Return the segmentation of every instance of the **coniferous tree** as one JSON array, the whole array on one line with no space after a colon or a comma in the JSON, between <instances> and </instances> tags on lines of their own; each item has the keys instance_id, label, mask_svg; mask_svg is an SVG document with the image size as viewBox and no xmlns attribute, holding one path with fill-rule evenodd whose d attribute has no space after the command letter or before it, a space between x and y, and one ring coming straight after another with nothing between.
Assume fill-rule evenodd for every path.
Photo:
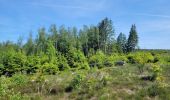
<instances>
[{"instance_id":1,"label":"coniferous tree","mask_svg":"<svg viewBox=\"0 0 170 100\"><path fill-rule=\"evenodd\" d=\"M66 54L68 51L71 45L70 41L69 40L69 34L67 30L64 26L61 26L59 29L59 37L57 43L57 50L63 54Z\"/></svg>"},{"instance_id":2,"label":"coniferous tree","mask_svg":"<svg viewBox=\"0 0 170 100\"><path fill-rule=\"evenodd\" d=\"M126 35L122 33L121 32L117 38L117 48L119 53L125 53L126 51L126 43L127 39L126 41Z\"/></svg>"},{"instance_id":3,"label":"coniferous tree","mask_svg":"<svg viewBox=\"0 0 170 100\"><path fill-rule=\"evenodd\" d=\"M87 34L88 36L88 45L89 49L88 47L89 50L92 49L96 52L99 48L99 32L98 27L94 26L91 26Z\"/></svg>"},{"instance_id":4,"label":"coniferous tree","mask_svg":"<svg viewBox=\"0 0 170 100\"><path fill-rule=\"evenodd\" d=\"M58 33L57 28L55 24L51 25L51 26L49 30L50 34L51 33L49 37L52 42L53 42L55 49L57 49L57 41L59 36Z\"/></svg>"},{"instance_id":5,"label":"coniferous tree","mask_svg":"<svg viewBox=\"0 0 170 100\"><path fill-rule=\"evenodd\" d=\"M30 33L29 36L28 40L24 46L24 47L26 54L26 55L30 55L34 54L34 43L32 35L32 33Z\"/></svg>"},{"instance_id":6,"label":"coniferous tree","mask_svg":"<svg viewBox=\"0 0 170 100\"><path fill-rule=\"evenodd\" d=\"M40 30L39 28L38 35L38 36L36 40L36 54L39 54L43 52L44 54L47 48L47 43L46 45L47 39L47 35L45 31L45 28L41 28Z\"/></svg>"},{"instance_id":7,"label":"coniferous tree","mask_svg":"<svg viewBox=\"0 0 170 100\"><path fill-rule=\"evenodd\" d=\"M88 50L88 35L87 34L89 29L88 26L86 26L84 25L82 30L80 30L79 35L79 39L82 49L83 52L85 56L88 56L89 51Z\"/></svg>"},{"instance_id":8,"label":"coniferous tree","mask_svg":"<svg viewBox=\"0 0 170 100\"><path fill-rule=\"evenodd\" d=\"M112 23L112 20L111 20L107 18L103 19L98 25L99 31L99 48L103 51L105 52L103 53L106 53L107 45L110 41L112 41L114 35L114 31Z\"/></svg>"},{"instance_id":9,"label":"coniferous tree","mask_svg":"<svg viewBox=\"0 0 170 100\"><path fill-rule=\"evenodd\" d=\"M138 33L137 33L135 24L133 24L130 31L129 37L127 43L127 52L133 52L137 46L138 42Z\"/></svg>"}]
</instances>

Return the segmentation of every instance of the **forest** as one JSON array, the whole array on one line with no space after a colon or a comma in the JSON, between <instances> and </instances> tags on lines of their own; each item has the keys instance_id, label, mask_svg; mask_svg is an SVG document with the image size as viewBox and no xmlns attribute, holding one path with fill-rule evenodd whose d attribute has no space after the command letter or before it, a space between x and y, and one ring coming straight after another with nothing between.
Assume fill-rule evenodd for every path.
<instances>
[{"instance_id":1,"label":"forest","mask_svg":"<svg viewBox=\"0 0 170 100\"><path fill-rule=\"evenodd\" d=\"M23 38L18 38L18 42L13 42L9 40L0 43L0 99L3 100L65 100L69 99L74 100L123 100L160 100L170 100L170 85L169 87L170 80L169 76L170 70L170 50L154 50L140 49L138 43L140 38L135 24L133 24L129 30L129 34L127 37L124 33L120 32L116 38L112 20L106 17L100 21L97 25L84 25L83 28L79 29L75 27L66 27L63 25L58 27L54 24L47 29L43 27L38 29L37 35L35 38L31 32L26 42L23 42Z\"/></svg>"}]
</instances>

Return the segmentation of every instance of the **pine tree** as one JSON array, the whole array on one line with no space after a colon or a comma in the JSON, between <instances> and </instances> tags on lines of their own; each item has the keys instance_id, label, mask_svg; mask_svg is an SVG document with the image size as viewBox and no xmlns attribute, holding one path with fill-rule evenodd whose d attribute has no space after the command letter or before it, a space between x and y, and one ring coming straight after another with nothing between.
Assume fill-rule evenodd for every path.
<instances>
[{"instance_id":1,"label":"pine tree","mask_svg":"<svg viewBox=\"0 0 170 100\"><path fill-rule=\"evenodd\" d=\"M138 42L138 33L137 33L135 24L133 24L130 31L129 37L127 43L127 52L133 52L137 46Z\"/></svg>"},{"instance_id":2,"label":"pine tree","mask_svg":"<svg viewBox=\"0 0 170 100\"><path fill-rule=\"evenodd\" d=\"M88 39L89 41L87 34L88 34L88 30L89 30L88 26L86 26L84 25L82 30L80 30L79 35L79 39L82 49L83 52L85 56L88 56L89 51L88 50L89 46L88 48Z\"/></svg>"},{"instance_id":3,"label":"pine tree","mask_svg":"<svg viewBox=\"0 0 170 100\"><path fill-rule=\"evenodd\" d=\"M122 33L120 33L117 39L117 48L119 53L125 53L126 51L126 35Z\"/></svg>"},{"instance_id":4,"label":"pine tree","mask_svg":"<svg viewBox=\"0 0 170 100\"><path fill-rule=\"evenodd\" d=\"M47 43L47 35L45 31L45 28L41 28L40 30L39 28L38 35L38 36L36 40L36 53L38 54L42 52L45 53L45 52L47 48L46 44L47 46L46 41Z\"/></svg>"},{"instance_id":5,"label":"pine tree","mask_svg":"<svg viewBox=\"0 0 170 100\"><path fill-rule=\"evenodd\" d=\"M102 51L104 51L105 54L107 50L106 51L107 47L107 44L111 41L112 41L114 35L114 31L112 23L112 20L111 20L107 18L104 19L100 22L98 26L99 30L99 39L100 43L99 41L99 46Z\"/></svg>"},{"instance_id":6,"label":"pine tree","mask_svg":"<svg viewBox=\"0 0 170 100\"><path fill-rule=\"evenodd\" d=\"M87 36L88 34L88 46L89 48L88 47L89 50L92 49L96 52L99 48L99 32L98 27L94 26L93 27L92 25L88 31Z\"/></svg>"},{"instance_id":7,"label":"pine tree","mask_svg":"<svg viewBox=\"0 0 170 100\"><path fill-rule=\"evenodd\" d=\"M55 48L56 50L57 48L57 42L59 35L58 37L58 33L57 28L55 24L54 24L52 25L51 26L49 30L50 34L50 36L49 37L51 41L52 41Z\"/></svg>"},{"instance_id":8,"label":"pine tree","mask_svg":"<svg viewBox=\"0 0 170 100\"><path fill-rule=\"evenodd\" d=\"M30 33L28 40L24 46L24 47L26 54L26 55L30 55L34 54L34 46L35 48L34 43L32 36L32 33Z\"/></svg>"}]
</instances>

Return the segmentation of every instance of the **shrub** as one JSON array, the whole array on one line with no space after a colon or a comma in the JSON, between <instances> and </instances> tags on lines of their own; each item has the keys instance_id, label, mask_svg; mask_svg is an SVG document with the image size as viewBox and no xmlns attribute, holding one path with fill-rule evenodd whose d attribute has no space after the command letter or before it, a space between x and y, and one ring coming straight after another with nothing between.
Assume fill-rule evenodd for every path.
<instances>
[{"instance_id":1,"label":"shrub","mask_svg":"<svg viewBox=\"0 0 170 100\"><path fill-rule=\"evenodd\" d=\"M75 76L72 80L69 86L70 87L74 89L79 89L81 84L84 77L81 75L79 74Z\"/></svg>"},{"instance_id":2,"label":"shrub","mask_svg":"<svg viewBox=\"0 0 170 100\"><path fill-rule=\"evenodd\" d=\"M169 100L170 98L169 91L170 93L169 88L164 88L159 86L159 84L155 83L149 87L147 92L150 97L160 96L159 97L160 99L165 100Z\"/></svg>"},{"instance_id":3,"label":"shrub","mask_svg":"<svg viewBox=\"0 0 170 100\"><path fill-rule=\"evenodd\" d=\"M154 58L151 53L147 52L134 52L136 53L131 53L128 55L128 59L129 61L128 62L132 64L138 64L138 68L140 73L143 73L144 68L145 64L153 61L154 59Z\"/></svg>"},{"instance_id":4,"label":"shrub","mask_svg":"<svg viewBox=\"0 0 170 100\"><path fill-rule=\"evenodd\" d=\"M115 63L115 62L120 61L125 61L126 63L127 59L126 56L123 55L113 54L111 55L107 57L106 56L105 62L105 66L113 66ZM106 64L107 64L108 65L106 65Z\"/></svg>"},{"instance_id":5,"label":"shrub","mask_svg":"<svg viewBox=\"0 0 170 100\"><path fill-rule=\"evenodd\" d=\"M155 59L154 58L151 53L147 52L137 52L133 53L130 53L128 56L128 62L134 64L135 63L140 64L144 64L150 62L151 62Z\"/></svg>"},{"instance_id":6,"label":"shrub","mask_svg":"<svg viewBox=\"0 0 170 100\"><path fill-rule=\"evenodd\" d=\"M66 56L69 66L73 68L84 69L90 69L86 58L83 53L79 50L77 50L73 48L72 48L68 51L67 58Z\"/></svg>"},{"instance_id":7,"label":"shrub","mask_svg":"<svg viewBox=\"0 0 170 100\"><path fill-rule=\"evenodd\" d=\"M70 69L69 65L68 64L67 60L63 55L59 53L58 56L58 62L57 60L58 64L58 67L59 71L62 71Z\"/></svg>"},{"instance_id":8,"label":"shrub","mask_svg":"<svg viewBox=\"0 0 170 100\"><path fill-rule=\"evenodd\" d=\"M27 58L26 65L26 69L25 69L27 73L27 74L36 73L39 68L40 68L41 64L41 59L37 56L28 56Z\"/></svg>"},{"instance_id":9,"label":"shrub","mask_svg":"<svg viewBox=\"0 0 170 100\"><path fill-rule=\"evenodd\" d=\"M170 56L168 55L161 55L163 56L159 56L161 57L159 58L161 63L166 64L170 62Z\"/></svg>"},{"instance_id":10,"label":"shrub","mask_svg":"<svg viewBox=\"0 0 170 100\"><path fill-rule=\"evenodd\" d=\"M163 80L163 78L161 74L162 70L163 69L159 66L161 65L155 64L151 64L151 68L150 68L152 73L153 73L154 80L158 81L157 82L162 84Z\"/></svg>"},{"instance_id":11,"label":"shrub","mask_svg":"<svg viewBox=\"0 0 170 100\"><path fill-rule=\"evenodd\" d=\"M23 74L15 74L11 77L11 81L13 85L20 86L25 85L28 81L29 79L27 78L29 77Z\"/></svg>"},{"instance_id":12,"label":"shrub","mask_svg":"<svg viewBox=\"0 0 170 100\"><path fill-rule=\"evenodd\" d=\"M8 73L8 76L10 76L17 72L21 72L25 70L26 57L23 53L19 52L11 52L13 51L6 53L5 54L3 57L2 63L4 68L1 67L3 70L2 74L4 75Z\"/></svg>"},{"instance_id":13,"label":"shrub","mask_svg":"<svg viewBox=\"0 0 170 100\"><path fill-rule=\"evenodd\" d=\"M106 58L105 54L101 51L97 51L95 55L94 55L89 58L89 62L90 66L95 67L101 68L104 67L104 63Z\"/></svg>"},{"instance_id":14,"label":"shrub","mask_svg":"<svg viewBox=\"0 0 170 100\"><path fill-rule=\"evenodd\" d=\"M58 66L52 63L44 63L46 64L42 65L42 69L44 74L55 75L56 74L58 70Z\"/></svg>"},{"instance_id":15,"label":"shrub","mask_svg":"<svg viewBox=\"0 0 170 100\"><path fill-rule=\"evenodd\" d=\"M10 92L8 88L11 83L12 82L8 79L10 78L7 78L3 76L1 77L0 78L0 99L1 97L6 95Z\"/></svg>"},{"instance_id":16,"label":"shrub","mask_svg":"<svg viewBox=\"0 0 170 100\"><path fill-rule=\"evenodd\" d=\"M5 69L3 64L0 64L0 76L3 75Z\"/></svg>"},{"instance_id":17,"label":"shrub","mask_svg":"<svg viewBox=\"0 0 170 100\"><path fill-rule=\"evenodd\" d=\"M3 76L1 77L0 78L0 99L3 100L8 100L6 99L13 100L29 100L29 98L25 96L21 95L21 93L19 92L16 93L12 87L15 85L21 85L25 84L26 80L25 78L24 80L25 76L17 75L19 76L15 75L11 78L8 78ZM18 79L21 78L23 79Z\"/></svg>"}]
</instances>

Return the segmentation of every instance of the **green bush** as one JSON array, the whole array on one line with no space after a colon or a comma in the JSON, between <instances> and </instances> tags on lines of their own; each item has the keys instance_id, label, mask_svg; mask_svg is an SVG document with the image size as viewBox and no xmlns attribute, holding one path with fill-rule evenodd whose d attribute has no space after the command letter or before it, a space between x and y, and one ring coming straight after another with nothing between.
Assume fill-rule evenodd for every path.
<instances>
[{"instance_id":1,"label":"green bush","mask_svg":"<svg viewBox=\"0 0 170 100\"><path fill-rule=\"evenodd\" d=\"M157 64L151 64L151 69L150 67L151 72L153 75L154 80L155 80L159 83L163 84L163 81L162 70L161 66Z\"/></svg>"},{"instance_id":2,"label":"green bush","mask_svg":"<svg viewBox=\"0 0 170 100\"><path fill-rule=\"evenodd\" d=\"M11 77L11 81L13 85L20 86L24 85L29 82L28 76L27 76L23 74L15 74Z\"/></svg>"},{"instance_id":3,"label":"green bush","mask_svg":"<svg viewBox=\"0 0 170 100\"><path fill-rule=\"evenodd\" d=\"M11 83L10 79L3 76L1 76L0 79L0 98L3 96L7 95L10 91L8 88Z\"/></svg>"},{"instance_id":4,"label":"green bush","mask_svg":"<svg viewBox=\"0 0 170 100\"><path fill-rule=\"evenodd\" d=\"M151 53L147 52L134 52L136 53L132 53L128 54L128 62L133 64L137 63L138 64L143 64L151 62L153 62L154 58Z\"/></svg>"},{"instance_id":5,"label":"green bush","mask_svg":"<svg viewBox=\"0 0 170 100\"><path fill-rule=\"evenodd\" d=\"M114 65L115 63L115 62L119 61L123 61L127 62L128 59L127 59L125 55L113 54L111 55L106 57L105 62L105 66L110 66L110 67Z\"/></svg>"},{"instance_id":6,"label":"green bush","mask_svg":"<svg viewBox=\"0 0 170 100\"><path fill-rule=\"evenodd\" d=\"M150 86L147 90L147 92L148 96L153 97L157 96L162 100L169 100L170 98L169 91L170 93L169 88L164 88L159 86L159 84L155 83L154 84Z\"/></svg>"},{"instance_id":7,"label":"green bush","mask_svg":"<svg viewBox=\"0 0 170 100\"><path fill-rule=\"evenodd\" d=\"M67 59L61 54L58 54L58 62L57 60L58 64L58 67L59 71L62 71L70 69L70 67L69 67Z\"/></svg>"},{"instance_id":8,"label":"green bush","mask_svg":"<svg viewBox=\"0 0 170 100\"><path fill-rule=\"evenodd\" d=\"M80 50L77 50L73 48L71 48L68 52L68 54L66 56L68 63L71 68L86 69L90 69L88 64L87 59L84 55Z\"/></svg>"},{"instance_id":9,"label":"green bush","mask_svg":"<svg viewBox=\"0 0 170 100\"><path fill-rule=\"evenodd\" d=\"M160 58L160 63L161 63L165 64L170 63L170 56L168 55L161 55Z\"/></svg>"},{"instance_id":10,"label":"green bush","mask_svg":"<svg viewBox=\"0 0 170 100\"><path fill-rule=\"evenodd\" d=\"M44 74L53 75L55 75L56 74L58 70L58 66L52 63L46 63L42 65L42 69Z\"/></svg>"},{"instance_id":11,"label":"green bush","mask_svg":"<svg viewBox=\"0 0 170 100\"><path fill-rule=\"evenodd\" d=\"M93 67L103 68L104 66L104 64L106 59L106 55L101 51L97 51L95 55L91 56L89 59L89 65Z\"/></svg>"},{"instance_id":12,"label":"green bush","mask_svg":"<svg viewBox=\"0 0 170 100\"><path fill-rule=\"evenodd\" d=\"M156 63L160 61L161 59L160 60L160 55L156 54L155 53L153 63Z\"/></svg>"},{"instance_id":13,"label":"green bush","mask_svg":"<svg viewBox=\"0 0 170 100\"><path fill-rule=\"evenodd\" d=\"M79 74L75 76L72 80L70 84L70 88L71 87L74 89L79 89L84 77L81 75Z\"/></svg>"},{"instance_id":14,"label":"green bush","mask_svg":"<svg viewBox=\"0 0 170 100\"><path fill-rule=\"evenodd\" d=\"M27 81L28 80L23 78L27 78L25 76L21 75L14 75L14 76L10 78L4 77L5 76L0 77L0 99L3 100L29 100L29 97L24 96L19 92L17 90L17 94L12 87L16 86L16 84L18 88L18 84L20 86L26 83Z\"/></svg>"},{"instance_id":15,"label":"green bush","mask_svg":"<svg viewBox=\"0 0 170 100\"><path fill-rule=\"evenodd\" d=\"M37 56L29 56L27 57L26 66L26 70L27 74L36 73L39 68L40 68L41 64L41 59Z\"/></svg>"},{"instance_id":16,"label":"green bush","mask_svg":"<svg viewBox=\"0 0 170 100\"><path fill-rule=\"evenodd\" d=\"M8 74L8 76L10 76L15 73L19 72L23 72L25 70L26 58L25 54L23 54L23 53L19 51L20 52L16 52L10 51L12 52L5 53L3 57L2 64L3 66L1 68L3 72L0 73L5 74L9 73Z\"/></svg>"},{"instance_id":17,"label":"green bush","mask_svg":"<svg viewBox=\"0 0 170 100\"><path fill-rule=\"evenodd\" d=\"M40 57L42 58L40 60L41 64L39 69L42 70L43 75L44 74L50 74L48 75L52 74L53 74L53 75L57 73L58 69L58 65L57 58L55 57L50 57L49 55L45 55L43 52L43 55L42 53Z\"/></svg>"},{"instance_id":18,"label":"green bush","mask_svg":"<svg viewBox=\"0 0 170 100\"><path fill-rule=\"evenodd\" d=\"M147 52L136 52L128 54L128 62L132 64L137 64L137 66L139 70L140 73L143 73L145 64L148 63L149 63L153 62L154 58L151 53Z\"/></svg>"}]
</instances>

